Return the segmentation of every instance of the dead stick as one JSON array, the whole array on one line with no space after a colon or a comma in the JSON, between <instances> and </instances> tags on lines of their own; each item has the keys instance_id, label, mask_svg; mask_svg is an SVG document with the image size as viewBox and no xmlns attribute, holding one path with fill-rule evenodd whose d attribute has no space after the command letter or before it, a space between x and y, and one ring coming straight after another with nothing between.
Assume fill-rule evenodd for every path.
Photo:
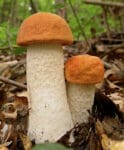
<instances>
[{"instance_id":1,"label":"dead stick","mask_svg":"<svg viewBox=\"0 0 124 150\"><path fill-rule=\"evenodd\" d=\"M124 39L122 39L111 37L111 39L101 37L99 38L101 41L105 41L118 42L124 42Z\"/></svg>"},{"instance_id":2,"label":"dead stick","mask_svg":"<svg viewBox=\"0 0 124 150\"><path fill-rule=\"evenodd\" d=\"M124 3L118 2L111 2L113 1L109 2L104 2L100 0L99 1L97 0L85 0L82 2L89 4L98 5L107 6L114 7L112 6L117 7L124 7Z\"/></svg>"},{"instance_id":3,"label":"dead stick","mask_svg":"<svg viewBox=\"0 0 124 150\"><path fill-rule=\"evenodd\" d=\"M17 82L6 78L5 77L1 77L0 75L0 81L4 82L8 84L11 84L17 87L19 87L23 89L27 90L27 86L23 84Z\"/></svg>"}]
</instances>

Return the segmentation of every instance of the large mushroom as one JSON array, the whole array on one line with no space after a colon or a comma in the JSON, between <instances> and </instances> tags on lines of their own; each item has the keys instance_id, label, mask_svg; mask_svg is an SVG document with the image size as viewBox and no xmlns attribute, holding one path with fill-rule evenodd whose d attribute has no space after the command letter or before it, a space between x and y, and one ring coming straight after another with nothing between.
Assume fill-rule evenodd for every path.
<instances>
[{"instance_id":1,"label":"large mushroom","mask_svg":"<svg viewBox=\"0 0 124 150\"><path fill-rule=\"evenodd\" d=\"M91 109L93 103L95 92L95 84L100 82L103 80L104 76L104 66L102 62L99 58L95 56L85 55L76 55L78 56L74 56L68 59L65 65L65 76L68 82L67 83L67 88L68 102L70 106L70 110L72 114L72 118L74 125L79 124L83 122L87 122L88 121L88 117L89 115L88 110L92 110Z\"/></svg>"},{"instance_id":2,"label":"large mushroom","mask_svg":"<svg viewBox=\"0 0 124 150\"><path fill-rule=\"evenodd\" d=\"M72 33L68 25L64 19L59 16L55 14L47 13L37 13L31 16L24 21L21 26L18 34L17 41L18 45L25 46L27 47L27 83L29 95L31 102L31 109L29 113L29 121L28 134L31 139L35 139L35 143L42 143L46 141L55 142L69 130L73 127L71 116L67 100L65 84L64 73L64 57L63 52L62 45L71 44L73 40Z\"/></svg>"}]
</instances>

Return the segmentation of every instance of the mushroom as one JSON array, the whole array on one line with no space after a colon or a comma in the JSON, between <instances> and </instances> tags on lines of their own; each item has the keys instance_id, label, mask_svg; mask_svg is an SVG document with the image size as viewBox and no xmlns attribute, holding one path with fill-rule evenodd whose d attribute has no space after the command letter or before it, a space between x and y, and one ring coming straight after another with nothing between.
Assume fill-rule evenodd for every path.
<instances>
[{"instance_id":1,"label":"mushroom","mask_svg":"<svg viewBox=\"0 0 124 150\"><path fill-rule=\"evenodd\" d=\"M68 82L67 83L67 93L68 101L70 108L70 110L72 114L72 118L74 125L79 124L83 122L87 122L88 120L89 113L88 112L91 108L93 103L95 92L95 84L100 82L103 80L104 76L104 66L102 62L99 58L95 56L85 55L78 55L70 58L69 58L65 64L65 76Z\"/></svg>"},{"instance_id":2,"label":"mushroom","mask_svg":"<svg viewBox=\"0 0 124 150\"><path fill-rule=\"evenodd\" d=\"M63 52L62 45L70 44L73 42L73 38L72 33L68 25L65 20L56 14L48 13L42 12L44 13L37 13L24 20L20 28L17 39L17 44L21 46L27 46L27 83L30 100L31 109L29 113L29 119L28 134L31 139L35 139L35 143L42 143L46 141L55 142L68 131L73 127L71 115L67 101L65 82L64 73L64 56Z\"/></svg>"}]
</instances>

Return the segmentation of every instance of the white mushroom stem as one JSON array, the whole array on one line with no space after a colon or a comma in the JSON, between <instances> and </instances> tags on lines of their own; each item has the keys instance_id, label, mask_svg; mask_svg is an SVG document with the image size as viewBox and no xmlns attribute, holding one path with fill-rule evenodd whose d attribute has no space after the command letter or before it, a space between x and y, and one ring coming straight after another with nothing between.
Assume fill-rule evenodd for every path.
<instances>
[{"instance_id":1,"label":"white mushroom stem","mask_svg":"<svg viewBox=\"0 0 124 150\"><path fill-rule=\"evenodd\" d=\"M93 85L86 85L70 83L67 83L67 88L68 102L70 106L70 110L72 115L72 119L75 126L78 123L79 124L83 122L87 122L88 120L89 115L88 110L91 110L91 106L92 108L95 92L95 86Z\"/></svg>"},{"instance_id":2,"label":"white mushroom stem","mask_svg":"<svg viewBox=\"0 0 124 150\"><path fill-rule=\"evenodd\" d=\"M29 124L28 133L31 139L35 139L35 142L38 143L44 142L46 141L55 142L69 130L73 127L72 122L71 116L67 102L66 90L65 86L64 73L63 68L64 70L64 61L63 50L60 44L48 44L43 43L45 44L37 44L31 45L28 47L27 54L27 81L29 94L31 102L31 110L29 114Z\"/></svg>"}]
</instances>

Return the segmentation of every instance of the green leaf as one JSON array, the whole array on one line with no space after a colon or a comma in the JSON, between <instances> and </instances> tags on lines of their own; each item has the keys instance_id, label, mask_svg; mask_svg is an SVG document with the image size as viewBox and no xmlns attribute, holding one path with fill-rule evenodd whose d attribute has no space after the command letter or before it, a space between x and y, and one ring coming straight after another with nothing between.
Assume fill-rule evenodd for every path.
<instances>
[{"instance_id":1,"label":"green leaf","mask_svg":"<svg viewBox=\"0 0 124 150\"><path fill-rule=\"evenodd\" d=\"M22 47L17 47L13 50L13 54L17 55L22 54L26 52L26 49Z\"/></svg>"},{"instance_id":2,"label":"green leaf","mask_svg":"<svg viewBox=\"0 0 124 150\"><path fill-rule=\"evenodd\" d=\"M32 150L72 150L72 149L64 147L63 145L56 143L46 143L44 144L39 144L33 147Z\"/></svg>"},{"instance_id":3,"label":"green leaf","mask_svg":"<svg viewBox=\"0 0 124 150\"><path fill-rule=\"evenodd\" d=\"M65 7L65 5L60 3L58 4L54 4L55 9L59 9Z\"/></svg>"}]
</instances>

